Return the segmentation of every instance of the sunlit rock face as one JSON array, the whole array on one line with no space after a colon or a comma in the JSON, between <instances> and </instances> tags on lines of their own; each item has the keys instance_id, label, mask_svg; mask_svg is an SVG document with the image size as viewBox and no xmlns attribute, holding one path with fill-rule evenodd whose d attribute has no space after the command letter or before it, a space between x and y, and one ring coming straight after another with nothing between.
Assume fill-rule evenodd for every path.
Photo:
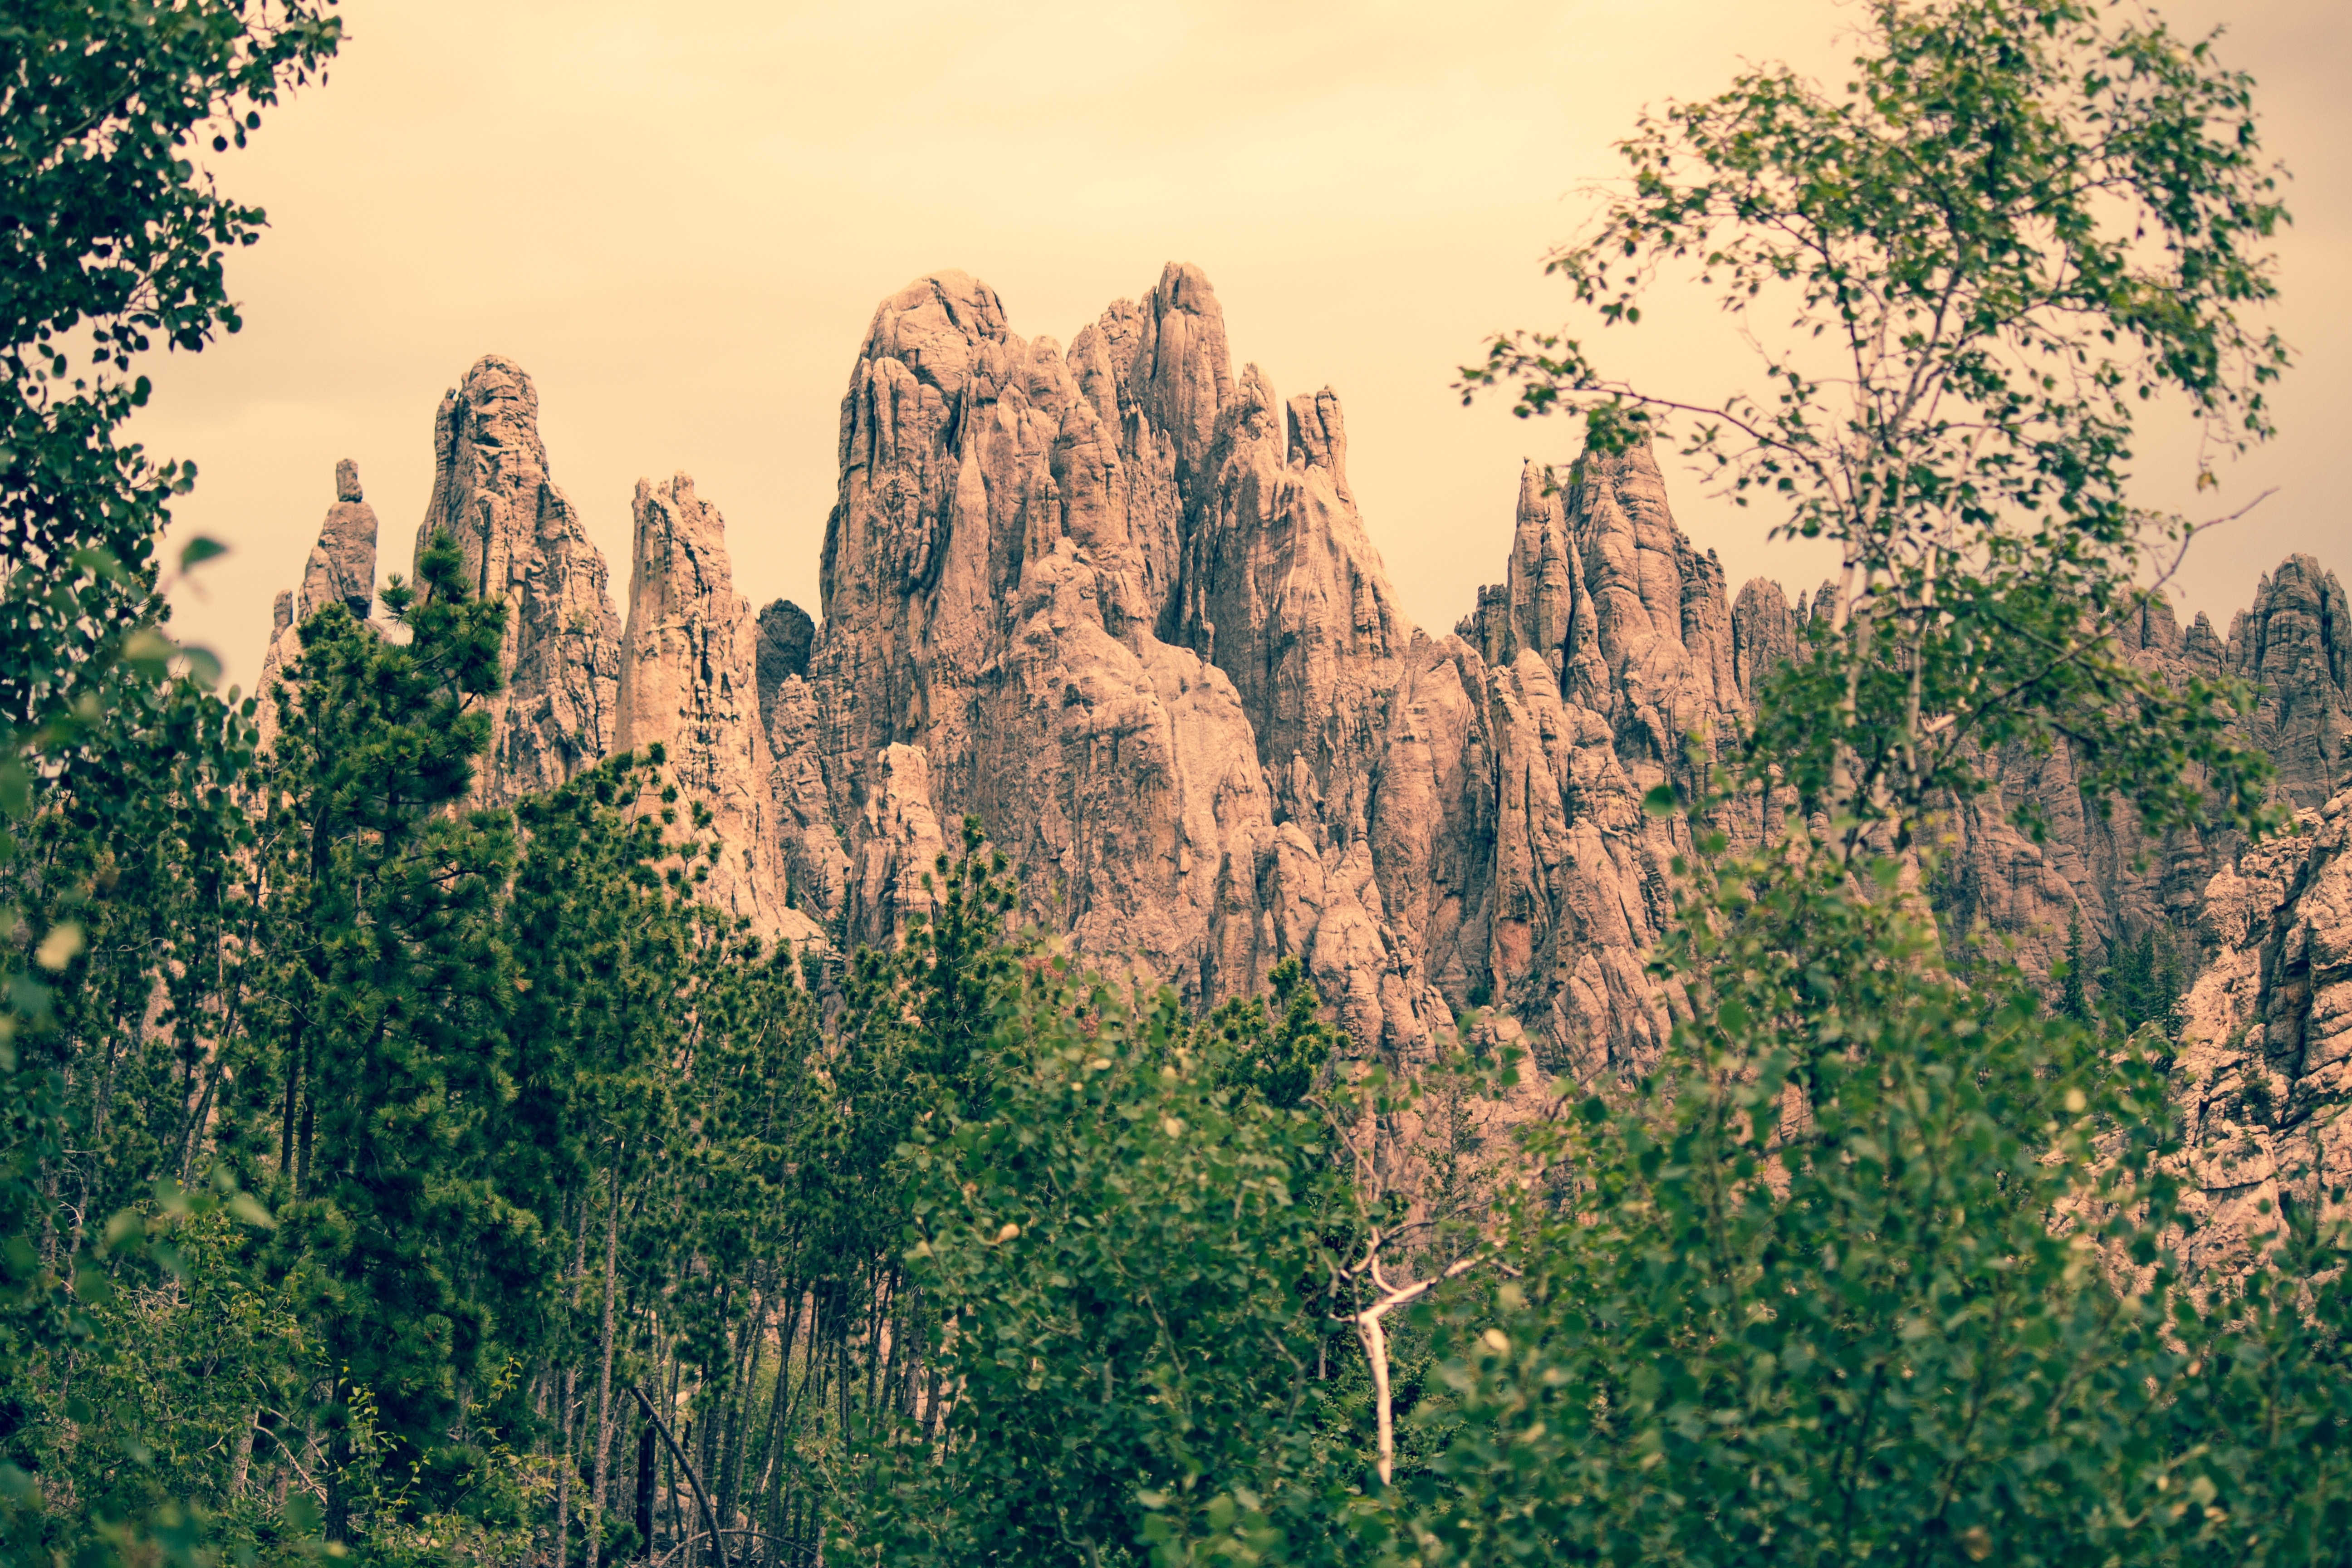
<instances>
[{"instance_id":1,"label":"sunlit rock face","mask_svg":"<svg viewBox=\"0 0 2352 1568\"><path fill-rule=\"evenodd\" d=\"M1021 335L989 286L955 271L922 278L880 302L849 369L815 616L781 599L756 613L734 587L722 519L684 476L637 489L625 630L607 595L607 567L549 472L530 377L492 355L444 400L436 424L436 486L418 543L446 530L475 587L509 605L507 676L480 795L494 803L548 787L610 752L658 740L724 847L709 895L769 933L815 947L891 942L933 904L933 868L973 816L1018 868L1025 910L1096 963L1173 987L1194 1007L1258 987L1279 959L1296 953L1362 1049L1422 1059L1473 1009L1552 1069L1588 1075L1652 1060L1672 1016L1643 961L1671 911L1670 867L1687 830L1642 811L1643 793L1733 745L1773 670L1802 651L1810 607L1761 578L1730 594L1718 563L1678 528L1650 448L1524 470L1504 577L1449 634L1415 626L1400 605L1349 477L1346 416L1331 388L1284 397L1255 365L1234 363L1217 296L1197 268L1171 264L1139 299L1114 302L1068 342ZM1930 900L1949 930L2010 939L2030 968L2047 969L2079 919L2091 954L2160 922L2189 941L2224 879L2271 876L2228 834L2150 835L2084 797L2078 760L2063 747L1985 758L1999 788L1955 813ZM2243 732L2278 760L2281 801L2312 808L2352 781L2352 612L2332 574L2292 557L2222 637L2200 616L2184 630L2159 602L2125 631L2132 655L2169 676L2235 674L2264 689ZM273 661L308 605L372 594L373 528L349 473L298 594L284 596ZM1747 803L1721 824L1747 842L1770 828L1766 803ZM2038 842L2011 824L2021 804L2048 824ZM2252 952L2209 930L2200 952Z\"/></svg>"},{"instance_id":2,"label":"sunlit rock face","mask_svg":"<svg viewBox=\"0 0 2352 1568\"><path fill-rule=\"evenodd\" d=\"M552 481L539 429L539 400L530 378L509 360L486 355L443 400L435 421L435 480L428 509L415 538L418 559L436 535L446 531L460 551L470 591L506 604L509 628L501 660L505 689L488 700L493 738L477 792L484 804L500 804L559 784L613 749L616 734L621 628L609 591L607 566L570 500Z\"/></svg>"},{"instance_id":3,"label":"sunlit rock face","mask_svg":"<svg viewBox=\"0 0 2352 1568\"><path fill-rule=\"evenodd\" d=\"M700 837L716 839L719 853L706 858L705 899L767 932L806 939L816 926L789 907L772 764L760 703L763 626L734 586L720 511L697 494L691 477L681 473L660 484L640 479L633 503L633 547L627 617L622 636L614 750L662 751L669 776L687 799L702 804L709 816Z\"/></svg>"},{"instance_id":4,"label":"sunlit rock face","mask_svg":"<svg viewBox=\"0 0 2352 1568\"><path fill-rule=\"evenodd\" d=\"M1154 634L1175 586L1183 518L1177 475L1192 471L1226 385L1221 316L1199 275L1172 268L1145 305L1116 307L1079 355L1013 333L994 291L961 273L926 278L882 303L853 368L841 417L841 484L824 544L822 625L807 664L814 721L808 739L850 872L837 910L859 939L885 932L922 893L917 852L974 815L1018 866L1029 905L1095 960L1133 966L1200 999L1256 984L1276 956L1260 928L1259 865L1274 858L1274 823L1251 728L1231 679L1212 662ZM898 804L917 778L936 821L927 829Z\"/></svg>"},{"instance_id":5,"label":"sunlit rock face","mask_svg":"<svg viewBox=\"0 0 2352 1568\"><path fill-rule=\"evenodd\" d=\"M1069 345L1017 335L994 291L959 273L925 278L881 304L853 370L841 419L841 489L826 531L823 617L804 674L778 679L766 721L815 906L868 938L898 919L887 901L913 896L901 842L931 842L900 807L916 751L937 825L976 815L1020 865L1029 905L1092 956L1170 982L1197 1006L1260 984L1274 962L1296 952L1360 1042L1407 1058L1432 1052L1465 1007L1507 1006L1551 1062L1587 1068L1647 1058L1662 1042L1665 1011L1642 964L1669 906L1666 873L1680 829L1641 812L1643 791L1686 771L1685 735L1731 736L1746 711L1734 618L1719 569L1676 530L1649 451L1582 464L1564 489L1528 470L1507 578L1453 635L1418 629L1398 602L1349 479L1345 411L1330 388L1284 399L1255 366L1234 367L1217 298L1198 269L1171 265L1142 300L1115 303ZM1783 604L1780 652L1795 636Z\"/></svg>"},{"instance_id":6,"label":"sunlit rock face","mask_svg":"<svg viewBox=\"0 0 2352 1568\"><path fill-rule=\"evenodd\" d=\"M2187 999L2175 1078L2188 1128L2191 1256L2200 1261L2227 1263L2285 1226L2339 1216L2341 1195L2352 1183L2352 1121L2342 1113L2352 1094L2352 791L2298 815L2294 832L2246 851L2211 879L2205 891L2200 924L2210 957Z\"/></svg>"},{"instance_id":7,"label":"sunlit rock face","mask_svg":"<svg viewBox=\"0 0 2352 1568\"><path fill-rule=\"evenodd\" d=\"M257 692L263 699L257 710L263 748L270 747L278 731L278 713L272 695L300 652L299 627L328 603L340 603L354 618L366 623L373 616L379 526L375 513L365 500L356 462L348 458L338 461L334 472L335 495L305 564L303 580L298 589L279 592L273 605L273 626Z\"/></svg>"}]
</instances>

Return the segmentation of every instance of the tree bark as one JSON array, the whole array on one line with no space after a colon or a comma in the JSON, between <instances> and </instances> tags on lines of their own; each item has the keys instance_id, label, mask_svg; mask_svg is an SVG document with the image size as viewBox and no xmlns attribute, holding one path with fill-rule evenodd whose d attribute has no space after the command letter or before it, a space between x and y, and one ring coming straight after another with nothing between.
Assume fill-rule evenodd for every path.
<instances>
[{"instance_id":1,"label":"tree bark","mask_svg":"<svg viewBox=\"0 0 2352 1568\"><path fill-rule=\"evenodd\" d=\"M617 1153L609 1185L600 1345L600 1369L597 1426L593 1450L593 1493L594 1518L587 1543L586 1568L597 1568L607 1495L608 1462L611 1434L611 1389L614 1329L614 1307L617 1256L618 1187L621 1153Z\"/></svg>"},{"instance_id":2,"label":"tree bark","mask_svg":"<svg viewBox=\"0 0 2352 1568\"><path fill-rule=\"evenodd\" d=\"M698 1476L664 1425L642 1389L632 1384L629 1390L640 1405L648 1422L668 1449L676 1466L684 1475L698 1505L710 1542L710 1560L716 1568L726 1568L726 1557L714 1509ZM690 1555L685 1568L690 1568Z\"/></svg>"},{"instance_id":3,"label":"tree bark","mask_svg":"<svg viewBox=\"0 0 2352 1568\"><path fill-rule=\"evenodd\" d=\"M247 1419L235 1448L228 1493L232 1500L241 1497L246 1489L255 1443L255 1431L259 1417L257 1412Z\"/></svg>"},{"instance_id":4,"label":"tree bark","mask_svg":"<svg viewBox=\"0 0 2352 1568\"><path fill-rule=\"evenodd\" d=\"M638 1555L641 1560L651 1558L656 1500L656 1437L649 1422L640 1428L637 1459L635 1518L640 1542Z\"/></svg>"},{"instance_id":5,"label":"tree bark","mask_svg":"<svg viewBox=\"0 0 2352 1568\"><path fill-rule=\"evenodd\" d=\"M568 1562L569 1495L574 1468L572 1437L575 1371L568 1365L564 1373L560 1425L555 1568L564 1568Z\"/></svg>"}]
</instances>

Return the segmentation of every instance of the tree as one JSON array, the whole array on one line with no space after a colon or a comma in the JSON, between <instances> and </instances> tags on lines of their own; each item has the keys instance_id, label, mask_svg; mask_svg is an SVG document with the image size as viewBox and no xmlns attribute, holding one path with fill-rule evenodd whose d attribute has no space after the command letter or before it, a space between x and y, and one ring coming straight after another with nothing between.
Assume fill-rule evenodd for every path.
<instances>
[{"instance_id":1,"label":"tree","mask_svg":"<svg viewBox=\"0 0 2352 1568\"><path fill-rule=\"evenodd\" d=\"M327 1496L327 1529L338 1540L352 1531L356 1400L385 1470L414 1474L425 1497L445 1505L471 1487L480 1457L461 1440L463 1411L493 1375L494 1303L481 1285L517 1252L527 1265L541 1246L535 1216L512 1206L493 1169L512 1091L506 1028L516 972L497 916L514 851L512 821L502 812L464 811L490 730L479 699L497 689L504 605L467 597L459 553L444 535L421 556L417 588L394 579L383 603L409 636L388 639L331 604L303 626L303 649L279 692L280 734L263 781L273 852L261 869L282 1006L281 1242L318 1317L338 1396L327 1405L337 1445Z\"/></svg>"},{"instance_id":2,"label":"tree","mask_svg":"<svg viewBox=\"0 0 2352 1568\"><path fill-rule=\"evenodd\" d=\"M1267 1093L1268 1019L1263 1000L1221 1009L1217 1027L1191 1031L1170 996L1128 998L1055 960L1009 975L996 1000L982 1100L927 1113L904 1152L914 1173L909 1283L929 1307L930 1373L901 1420L880 1431L865 1509L845 1520L838 1548L870 1562L1102 1563L1194 1561L1324 1537L1333 1522L1325 1497L1354 1479L1356 1451L1325 1419L1331 1343L1345 1323L1323 1306L1336 1265L1324 1241L1351 1210L1321 1119L1278 1098L1293 1062L1324 1045L1311 986L1293 973L1283 989L1290 1039L1276 1045Z\"/></svg>"},{"instance_id":3,"label":"tree","mask_svg":"<svg viewBox=\"0 0 2352 1568\"><path fill-rule=\"evenodd\" d=\"M1967 988L1940 973L1934 927L1905 901L1855 897L1843 862L1825 852L1731 855L1700 828L1703 847L1725 858L1696 882L1658 963L1685 986L1690 1010L1658 1079L1628 1096L1592 1095L1535 1136L1558 1180L1517 1205L1506 1250L1514 1276L1488 1296L1453 1303L1445 1321L1458 1437L1402 1489L1404 1557L1423 1563L1512 1560L1727 1563L1968 1560L2014 1563L2341 1562L2352 1484L2343 1451L2351 1299L2340 1274L2342 1239L2319 1228L2237 1278L2187 1268L2179 1251L2178 1127L2158 1065L2042 1005L2014 968ZM1870 868L1890 889L1900 867L1884 858Z\"/></svg>"},{"instance_id":4,"label":"tree","mask_svg":"<svg viewBox=\"0 0 2352 1568\"><path fill-rule=\"evenodd\" d=\"M2272 433L2267 390L2288 363L2284 345L2251 319L2276 293L2274 261L2262 247L2286 216L2257 139L2250 79L2137 10L2086 0L1872 0L1848 90L1833 96L1781 67L1749 71L1717 98L1673 105L1619 145L1631 178L1587 235L1549 262L1604 325L1637 323L1647 289L1664 269L1688 268L1760 352L1767 391L1710 404L1611 379L1570 336L1506 335L1465 376L1465 392L1516 382L1521 416L1577 410L1596 454L1680 430L1685 456L1713 465L1732 495L1784 509L1776 534L1835 541L1842 572L1811 624L1811 657L1780 672L1756 719L1750 760L1840 826L1832 846L1849 857L1881 829L1902 849L1942 803L1988 788L1980 759L2005 746L2073 745L2090 799L2129 801L2157 830L2198 816L2210 800L2241 826L2263 820L2267 763L2227 735L2246 694L2229 682L2192 679L2178 689L2125 658L2116 635L2207 525L2147 513L2130 500L2137 411L2169 395L2200 425L2206 462Z\"/></svg>"},{"instance_id":5,"label":"tree","mask_svg":"<svg viewBox=\"0 0 2352 1568\"><path fill-rule=\"evenodd\" d=\"M2273 292L2261 243L2283 216L2254 142L2250 83L2136 12L2057 0L1874 0L1848 94L1834 100L1782 69L1749 72L1717 99L1673 107L1625 143L1633 185L1554 266L1606 322L1632 322L1656 271L1686 260L1759 340L1782 306L1791 331L1765 354L1769 395L1706 407L1608 381L1572 341L1503 339L1471 384L1518 378L1523 413L1577 407L1601 454L1688 418L1686 453L1717 460L1735 494L1786 506L1782 532L1836 540L1845 566L1805 658L1768 682L1737 773L1701 784L1675 919L1653 962L1676 1000L1674 1043L1648 1081L1599 1086L1526 1138L1549 1176L1512 1207L1501 1286L1438 1296L1456 1436L1391 1501L1395 1561L2200 1563L2344 1560L2347 1290L2338 1227L2291 1214L2230 1272L2188 1268L2175 1169L2182 1152L2161 1060L2098 1032L2076 927L2055 1015L2011 963L1950 964L1928 911L1898 893L1912 855L1933 875L1935 812L1988 786L1979 759L2003 746L2073 746L2095 799L2122 798L2159 827L2210 810L2259 832L2265 767L2225 735L2239 693L2192 680L2178 689L2127 664L2113 634L2198 531L2127 499L2135 405L2166 392L2184 398L2222 449L2263 437L2283 350L2243 319ZM1765 847L1736 848L1708 820L1731 791L1786 785L1799 811ZM2156 991L2153 938L2126 947L2110 991Z\"/></svg>"},{"instance_id":6,"label":"tree","mask_svg":"<svg viewBox=\"0 0 2352 1568\"><path fill-rule=\"evenodd\" d=\"M2070 914L2068 935L2061 980L2060 1015L2078 1024L2089 1026L2094 1016L2086 984L2087 963L2083 945L2083 930L2079 910Z\"/></svg>"},{"instance_id":7,"label":"tree","mask_svg":"<svg viewBox=\"0 0 2352 1568\"><path fill-rule=\"evenodd\" d=\"M226 285L226 255L258 238L266 214L226 198L190 154L243 145L283 91L322 71L341 43L341 22L313 0L202 0L184 5L149 0L28 0L0 29L0 318L7 392L0 426L0 524L11 569L0 598L0 727L19 739L65 718L123 654L127 637L148 620L169 496L194 482L193 465L151 463L137 445L119 445L115 433L149 395L148 379L130 376L133 359L161 342L194 353L240 322ZM88 354L78 374L68 345L79 338Z\"/></svg>"},{"instance_id":8,"label":"tree","mask_svg":"<svg viewBox=\"0 0 2352 1568\"><path fill-rule=\"evenodd\" d=\"M2116 1028L2127 1035L2153 1024L2167 1039L2178 1033L2181 1025L2180 1007L2188 985L2184 963L2171 931L2152 922L2135 937L2118 939L2113 961L2102 973L2102 1000Z\"/></svg>"},{"instance_id":9,"label":"tree","mask_svg":"<svg viewBox=\"0 0 2352 1568\"><path fill-rule=\"evenodd\" d=\"M158 814L145 792L176 770L181 801L203 809L241 772L247 727L172 679L174 647L161 633L158 545L170 498L194 481L192 467L152 463L118 432L150 391L131 363L158 341L194 353L237 321L226 288L226 254L257 238L263 213L225 199L188 154L191 142L241 145L284 90L322 69L340 44L340 23L309 0L200 0L185 5L30 0L0 19L0 354L7 385L0 416L0 531L9 571L0 591L0 1382L17 1388L31 1363L97 1331L58 1273L57 1182L68 1148L71 1020L61 1032L52 1008L59 977L73 985L89 938L84 904L148 848ZM171 1500L139 1517L55 1519L40 1508L19 1447L0 1463L0 1504L12 1549L110 1541L129 1551L194 1551L190 1521ZM51 839L44 865L27 864L18 839L31 822ZM184 570L218 550L194 540L181 552ZM144 762L107 777L103 757ZM148 751L116 742L136 731ZM58 841L69 816L76 842Z\"/></svg>"}]
</instances>

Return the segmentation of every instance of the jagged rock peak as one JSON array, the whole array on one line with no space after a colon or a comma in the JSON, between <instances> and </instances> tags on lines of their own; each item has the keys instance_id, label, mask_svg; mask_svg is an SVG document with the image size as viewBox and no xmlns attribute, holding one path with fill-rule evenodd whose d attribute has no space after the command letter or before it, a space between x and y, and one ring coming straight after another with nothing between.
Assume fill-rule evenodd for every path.
<instances>
[{"instance_id":1,"label":"jagged rock peak","mask_svg":"<svg viewBox=\"0 0 2352 1568\"><path fill-rule=\"evenodd\" d=\"M870 940L903 917L937 826L974 814L1024 872L1033 910L1058 922L1076 950L1163 979L1202 1005L1255 986L1282 954L1296 952L1369 1044L1427 1049L1444 1006L1386 932L1363 833L1385 704L1411 636L1355 511L1338 401L1327 393L1286 408L1254 369L1235 377L1215 296L1197 268L1171 264L1142 300L1114 303L1063 351L1051 338L1016 336L992 290L958 273L925 279L883 301L855 364L842 410L841 489L825 534L823 621L804 678L778 683L770 729L789 858L849 940ZM1276 826L1276 787L1295 820Z\"/></svg>"},{"instance_id":2,"label":"jagged rock peak","mask_svg":"<svg viewBox=\"0 0 2352 1568\"><path fill-rule=\"evenodd\" d=\"M329 602L342 602L355 618L365 621L372 612L376 567L378 520L362 497L355 462L346 458L335 466L337 499L329 509L318 540L307 560L303 583L297 600L295 618L299 624Z\"/></svg>"},{"instance_id":3,"label":"jagged rock peak","mask_svg":"<svg viewBox=\"0 0 2352 1568\"><path fill-rule=\"evenodd\" d=\"M1082 389L1106 423L1116 425L1129 412L1139 413L1169 441L1175 468L1188 474L1202 461L1215 436L1217 417L1234 395L1232 359L1221 306L1205 274L1193 264L1169 262L1155 287L1139 300L1115 300L1094 325L1081 331L1071 345L1070 359Z\"/></svg>"},{"instance_id":4,"label":"jagged rock peak","mask_svg":"<svg viewBox=\"0 0 2352 1568\"><path fill-rule=\"evenodd\" d=\"M459 548L473 591L508 604L509 632L500 655L507 687L487 703L494 729L480 787L485 803L509 801L558 784L613 749L618 691L620 626L609 593L607 566L570 500L552 482L539 427L539 399L529 374L507 358L487 354L444 398L435 419L436 474L431 498L415 542L419 559L436 533L446 531Z\"/></svg>"},{"instance_id":5,"label":"jagged rock peak","mask_svg":"<svg viewBox=\"0 0 2352 1568\"><path fill-rule=\"evenodd\" d=\"M347 458L335 465L336 499L329 507L317 539L307 558L299 588L275 595L272 630L256 691L263 698L258 713L262 744L266 750L277 738L278 715L270 693L301 652L299 627L327 605L341 603L356 620L367 621L373 611L379 520L362 497L356 464Z\"/></svg>"},{"instance_id":6,"label":"jagged rock peak","mask_svg":"<svg viewBox=\"0 0 2352 1568\"><path fill-rule=\"evenodd\" d=\"M961 270L950 269L916 279L878 305L859 356L861 363L887 359L904 365L918 380L951 397L966 392L976 370L984 375L1003 369L978 352L982 344L1003 342L1012 337L1003 302L993 289Z\"/></svg>"},{"instance_id":7,"label":"jagged rock peak","mask_svg":"<svg viewBox=\"0 0 2352 1568\"><path fill-rule=\"evenodd\" d=\"M2263 689L2259 706L2248 727L2252 742L2271 754L2278 769L2277 790L2281 798L2294 807L2315 807L2331 798L2352 773L2345 744L2352 728L2352 609L2336 577L2309 555L2296 553L2262 579L2251 608L2233 617L2225 655L2235 674Z\"/></svg>"},{"instance_id":8,"label":"jagged rock peak","mask_svg":"<svg viewBox=\"0 0 2352 1568\"><path fill-rule=\"evenodd\" d=\"M682 794L708 806L721 852L711 860L706 897L766 932L806 938L805 922L788 920L767 740L760 714L757 667L759 631L749 603L734 590L721 513L697 495L691 477L681 473L660 484L640 479L635 493L631 587L622 648L614 751L663 745L668 768Z\"/></svg>"},{"instance_id":9,"label":"jagged rock peak","mask_svg":"<svg viewBox=\"0 0 2352 1568\"><path fill-rule=\"evenodd\" d=\"M1735 675L1741 695L1753 707L1761 684L1782 665L1798 658L1800 628L1805 609L1802 596L1793 611L1780 584L1760 575L1744 584L1732 607L1733 659Z\"/></svg>"}]
</instances>

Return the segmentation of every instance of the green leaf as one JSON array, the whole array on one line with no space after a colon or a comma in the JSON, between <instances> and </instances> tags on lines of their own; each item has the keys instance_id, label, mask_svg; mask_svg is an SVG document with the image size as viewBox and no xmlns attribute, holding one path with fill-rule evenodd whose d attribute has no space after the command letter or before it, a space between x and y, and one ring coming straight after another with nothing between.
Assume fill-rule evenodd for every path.
<instances>
[{"instance_id":1,"label":"green leaf","mask_svg":"<svg viewBox=\"0 0 2352 1568\"><path fill-rule=\"evenodd\" d=\"M194 567L228 552L229 546L207 536L198 535L189 540L181 552L180 569L184 574Z\"/></svg>"}]
</instances>

